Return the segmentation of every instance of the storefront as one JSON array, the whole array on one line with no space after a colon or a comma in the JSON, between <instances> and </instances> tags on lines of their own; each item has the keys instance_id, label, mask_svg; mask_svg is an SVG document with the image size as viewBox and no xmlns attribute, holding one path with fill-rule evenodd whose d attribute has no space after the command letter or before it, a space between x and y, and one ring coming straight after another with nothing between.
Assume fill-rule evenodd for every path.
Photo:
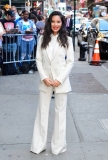
<instances>
[{"instance_id":1,"label":"storefront","mask_svg":"<svg viewBox=\"0 0 108 160\"><path fill-rule=\"evenodd\" d=\"M35 0L0 0L0 8L2 9L5 4L10 4L12 6L16 6L18 10L19 9L24 9L28 7L31 8L32 7L36 7L37 1ZM38 2L42 4L43 7L43 0L38 0ZM29 2L30 3L28 3L28 2ZM29 4L29 7L28 5Z\"/></svg>"}]
</instances>

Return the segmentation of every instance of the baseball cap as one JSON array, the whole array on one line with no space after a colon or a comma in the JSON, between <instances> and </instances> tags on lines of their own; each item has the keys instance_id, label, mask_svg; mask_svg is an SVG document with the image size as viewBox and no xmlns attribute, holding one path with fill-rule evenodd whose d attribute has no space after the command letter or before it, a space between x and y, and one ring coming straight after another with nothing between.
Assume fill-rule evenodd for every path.
<instances>
[{"instance_id":1,"label":"baseball cap","mask_svg":"<svg viewBox=\"0 0 108 160\"><path fill-rule=\"evenodd\" d=\"M10 10L8 10L7 13L9 16L14 17L15 17L15 15L14 11Z\"/></svg>"}]
</instances>

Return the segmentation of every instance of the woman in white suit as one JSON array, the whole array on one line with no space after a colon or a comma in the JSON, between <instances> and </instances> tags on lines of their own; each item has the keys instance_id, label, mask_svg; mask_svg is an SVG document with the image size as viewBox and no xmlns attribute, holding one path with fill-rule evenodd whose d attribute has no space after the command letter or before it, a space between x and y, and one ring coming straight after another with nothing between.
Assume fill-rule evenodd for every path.
<instances>
[{"instance_id":1,"label":"woman in white suit","mask_svg":"<svg viewBox=\"0 0 108 160\"><path fill-rule=\"evenodd\" d=\"M66 151L66 115L67 97L67 93L71 91L71 86L69 80L69 73L70 73L74 63L74 54L73 49L72 40L69 36L68 38L67 35L65 21L64 17L59 11L55 11L50 14L50 15L46 23L44 31L44 35L40 37L37 48L37 52L36 57L37 67L40 75L39 96L39 100L35 122L31 147L31 152L38 154L45 150L46 149L47 137L48 120L49 114L49 109L52 92L55 91L55 112L54 127L51 142L51 152L56 155L58 155L58 154Z\"/></svg>"}]
</instances>

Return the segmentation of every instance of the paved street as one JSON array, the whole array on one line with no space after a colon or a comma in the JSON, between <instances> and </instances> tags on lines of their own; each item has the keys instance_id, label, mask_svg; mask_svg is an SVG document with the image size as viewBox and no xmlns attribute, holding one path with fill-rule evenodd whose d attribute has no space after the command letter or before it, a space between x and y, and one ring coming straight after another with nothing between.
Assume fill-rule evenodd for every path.
<instances>
[{"instance_id":1,"label":"paved street","mask_svg":"<svg viewBox=\"0 0 108 160\"><path fill-rule=\"evenodd\" d=\"M0 76L0 160L108 160L108 135L107 131L108 125L108 73L107 64L103 66L93 66L89 65L87 61L84 62L78 61L79 54L78 52L78 48L76 48L75 55L75 64L71 74L70 75L70 79L73 91L69 93L68 97L67 116L67 152L63 153L58 156L51 154L50 147L51 137L53 128L54 110L54 99L52 99L51 103L49 119L49 125L48 134L47 147L46 151L38 155L34 154L30 152L30 144L31 142L34 123L38 98L38 92L39 76L37 71L33 74L6 76Z\"/></svg>"}]
</instances>

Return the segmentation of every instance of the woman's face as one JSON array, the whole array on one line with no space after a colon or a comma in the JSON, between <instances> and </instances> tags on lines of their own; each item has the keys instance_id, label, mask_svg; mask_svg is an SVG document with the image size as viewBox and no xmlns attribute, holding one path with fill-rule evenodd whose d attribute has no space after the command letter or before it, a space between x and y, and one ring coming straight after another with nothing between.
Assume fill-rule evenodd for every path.
<instances>
[{"instance_id":1,"label":"woman's face","mask_svg":"<svg viewBox=\"0 0 108 160\"><path fill-rule=\"evenodd\" d=\"M24 20L28 20L29 16L29 14L30 13L27 12L23 13L23 16Z\"/></svg>"},{"instance_id":2,"label":"woman's face","mask_svg":"<svg viewBox=\"0 0 108 160\"><path fill-rule=\"evenodd\" d=\"M51 25L51 29L52 29L54 35L58 34L59 30L61 29L62 23L61 18L57 15L56 15L52 17Z\"/></svg>"}]
</instances>

